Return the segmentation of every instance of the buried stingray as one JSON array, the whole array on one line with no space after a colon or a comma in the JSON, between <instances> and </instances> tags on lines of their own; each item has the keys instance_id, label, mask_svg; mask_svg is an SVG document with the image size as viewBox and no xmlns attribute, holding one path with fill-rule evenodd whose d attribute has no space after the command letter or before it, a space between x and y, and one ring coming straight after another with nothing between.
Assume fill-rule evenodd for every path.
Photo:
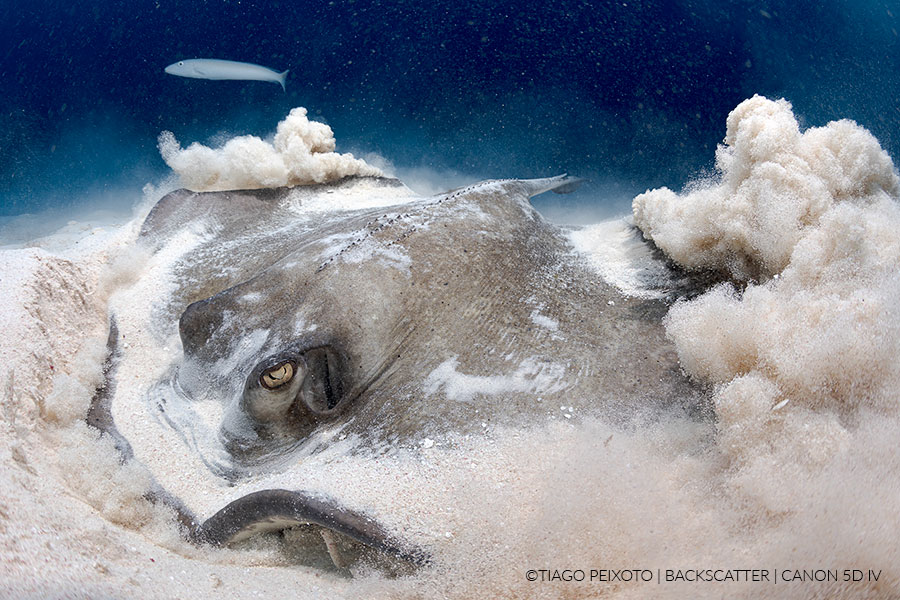
<instances>
[{"instance_id":1,"label":"buried stingray","mask_svg":"<svg viewBox=\"0 0 900 600\"><path fill-rule=\"evenodd\" d=\"M180 190L163 197L144 222L139 239L150 255L138 281L112 298L108 382L95 398L88 420L115 438L122 453L146 465L155 479L154 497L176 507L191 539L223 545L259 532L312 522L408 560L428 560L427 541L372 518L366 495L328 477L329 457L357 455L377 470L379 457L398 447L412 448L457 436L478 435L488 426L523 426L564 417L554 406L623 426L661 410L695 410L700 404L670 407L665 404L703 396L684 378L661 323L669 297L627 297L596 275L573 249L565 231L546 222L531 206L528 198L547 191L568 191L576 182L570 178L488 181L431 198L417 198L396 179L356 177L330 184L281 189L199 193Z\"/></svg>"}]
</instances>

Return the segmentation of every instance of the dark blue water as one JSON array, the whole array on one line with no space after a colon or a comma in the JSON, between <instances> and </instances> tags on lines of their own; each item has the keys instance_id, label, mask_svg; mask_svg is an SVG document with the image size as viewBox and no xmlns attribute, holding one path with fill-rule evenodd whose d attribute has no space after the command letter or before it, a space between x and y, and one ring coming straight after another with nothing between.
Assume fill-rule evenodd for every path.
<instances>
[{"instance_id":1,"label":"dark blue water","mask_svg":"<svg viewBox=\"0 0 900 600\"><path fill-rule=\"evenodd\" d=\"M422 166L492 177L543 176L563 172L588 176L598 185L624 197L654 186L678 187L712 165L714 148L723 137L725 116L737 103L755 93L788 98L806 125L821 125L833 118L852 118L871 130L895 158L900 150L900 37L900 3L865 0L743 2L675 0L598 2L559 0L540 6L530 2L444 0L420 1L250 2L214 0L203 2L7 0L0 5L0 216L57 207L76 209L84 198L112 190L136 190L167 173L154 144L161 129L172 130L184 144L224 133L267 135L293 106L304 106L335 130L339 151L377 152L399 166ZM290 70L286 93L273 83L192 80L165 75L162 68L180 58L226 58Z\"/></svg>"}]
</instances>

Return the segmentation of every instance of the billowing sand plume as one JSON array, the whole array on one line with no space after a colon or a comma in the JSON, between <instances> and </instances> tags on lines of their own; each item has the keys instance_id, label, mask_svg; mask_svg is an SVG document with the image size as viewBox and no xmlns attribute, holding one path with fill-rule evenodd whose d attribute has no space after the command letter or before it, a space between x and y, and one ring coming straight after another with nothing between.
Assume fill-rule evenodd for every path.
<instances>
[{"instance_id":1,"label":"billowing sand plume","mask_svg":"<svg viewBox=\"0 0 900 600\"><path fill-rule=\"evenodd\" d=\"M894 497L900 488L900 473L894 451L900 422L900 220L898 175L890 158L866 130L846 119L801 133L788 102L755 97L740 104L729 116L725 144L716 152L721 178L679 196L667 189L650 191L634 199L635 222L665 253L687 268L728 272L735 282L718 285L696 299L677 303L667 315L667 333L676 345L682 365L694 378L714 384L718 449L726 461L724 474L729 500L746 509L746 520L784 541L793 537L789 531L805 532L805 539L792 552L810 562L822 561L828 553L846 563L896 564L898 547L887 535L899 525ZM766 550L771 556L791 556L780 544ZM898 574L893 570L887 579L896 587Z\"/></svg>"},{"instance_id":2,"label":"billowing sand plume","mask_svg":"<svg viewBox=\"0 0 900 600\"><path fill-rule=\"evenodd\" d=\"M740 104L728 117L725 141L716 152L716 166L721 176L718 181L697 184L696 189L680 196L665 187L635 197L633 208L636 225L672 258L685 267L728 270L735 278L769 277L782 271L787 265L796 246L835 205L846 204L863 207L900 194L900 183L891 159L869 132L851 121L843 120L801 132L787 100L771 101L758 95Z\"/></svg>"},{"instance_id":3,"label":"billowing sand plume","mask_svg":"<svg viewBox=\"0 0 900 600\"><path fill-rule=\"evenodd\" d=\"M159 147L164 160L179 176L184 187L196 191L269 188L330 182L351 175L377 176L382 174L380 170L349 154L336 154L334 134L329 126L309 119L305 107L293 108L287 117L279 123L272 144L252 134L232 138L220 148L212 148L196 143L182 149L172 132L164 131L159 138Z\"/></svg>"}]
</instances>

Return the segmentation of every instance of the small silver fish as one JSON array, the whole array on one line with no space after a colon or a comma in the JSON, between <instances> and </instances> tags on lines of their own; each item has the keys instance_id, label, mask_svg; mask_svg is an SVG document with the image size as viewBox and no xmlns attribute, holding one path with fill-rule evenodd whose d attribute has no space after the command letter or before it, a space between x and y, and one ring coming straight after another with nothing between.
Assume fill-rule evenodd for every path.
<instances>
[{"instance_id":1,"label":"small silver fish","mask_svg":"<svg viewBox=\"0 0 900 600\"><path fill-rule=\"evenodd\" d=\"M286 92L285 80L289 70L279 73L271 69L251 63L214 59L189 59L176 62L166 67L164 72L177 76L213 80L245 80L268 81L279 83Z\"/></svg>"}]
</instances>

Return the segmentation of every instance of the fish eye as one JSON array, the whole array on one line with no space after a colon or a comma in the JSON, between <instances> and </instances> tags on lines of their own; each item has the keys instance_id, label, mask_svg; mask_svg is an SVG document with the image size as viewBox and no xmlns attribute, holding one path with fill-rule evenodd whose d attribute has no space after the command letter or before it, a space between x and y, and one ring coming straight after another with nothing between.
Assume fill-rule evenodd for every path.
<instances>
[{"instance_id":1,"label":"fish eye","mask_svg":"<svg viewBox=\"0 0 900 600\"><path fill-rule=\"evenodd\" d=\"M183 61L179 61L178 65L181 66L185 65L184 64L184 62Z\"/></svg>"},{"instance_id":2,"label":"fish eye","mask_svg":"<svg viewBox=\"0 0 900 600\"><path fill-rule=\"evenodd\" d=\"M295 371L294 364L290 361L285 361L268 369L261 374L259 381L263 388L270 390L275 390L287 384L293 379Z\"/></svg>"}]
</instances>

